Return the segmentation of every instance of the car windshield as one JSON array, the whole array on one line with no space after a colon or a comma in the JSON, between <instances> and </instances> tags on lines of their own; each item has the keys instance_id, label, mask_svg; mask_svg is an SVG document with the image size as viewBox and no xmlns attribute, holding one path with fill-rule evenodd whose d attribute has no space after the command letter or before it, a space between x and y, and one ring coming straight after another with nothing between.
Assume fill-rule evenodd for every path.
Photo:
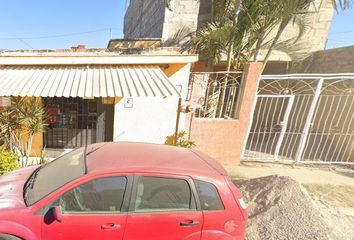
<instances>
[{"instance_id":1,"label":"car windshield","mask_svg":"<svg viewBox=\"0 0 354 240\"><path fill-rule=\"evenodd\" d=\"M27 206L31 205L37 202L49 194L68 183L76 179L85 174L85 159L84 161L85 148L80 148L75 150L74 150L43 166L34 171L28 180L25 186L24 191L24 196L25 202Z\"/></svg>"}]
</instances>

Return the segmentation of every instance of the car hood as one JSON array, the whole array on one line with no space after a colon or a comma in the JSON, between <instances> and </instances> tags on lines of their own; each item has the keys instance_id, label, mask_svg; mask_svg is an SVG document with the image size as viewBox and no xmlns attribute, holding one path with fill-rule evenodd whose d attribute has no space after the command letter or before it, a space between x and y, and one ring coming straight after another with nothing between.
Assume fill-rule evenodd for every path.
<instances>
[{"instance_id":1,"label":"car hood","mask_svg":"<svg viewBox=\"0 0 354 240\"><path fill-rule=\"evenodd\" d=\"M6 174L0 177L0 210L7 209L25 207L25 204L23 198L23 189L24 185L29 177L38 166L34 166L32 167L24 168Z\"/></svg>"}]
</instances>

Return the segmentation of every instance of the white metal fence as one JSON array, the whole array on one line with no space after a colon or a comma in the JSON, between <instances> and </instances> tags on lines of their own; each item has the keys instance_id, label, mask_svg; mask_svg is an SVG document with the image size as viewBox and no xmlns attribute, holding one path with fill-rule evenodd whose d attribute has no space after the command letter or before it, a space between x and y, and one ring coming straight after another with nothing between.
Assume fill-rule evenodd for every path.
<instances>
[{"instance_id":1,"label":"white metal fence","mask_svg":"<svg viewBox=\"0 0 354 240\"><path fill-rule=\"evenodd\" d=\"M254 108L253 119L243 153L243 160L274 161L291 161L311 163L329 163L354 164L354 74L306 75L283 75L261 76L256 102Z\"/></svg>"},{"instance_id":2,"label":"white metal fence","mask_svg":"<svg viewBox=\"0 0 354 240\"><path fill-rule=\"evenodd\" d=\"M196 118L234 118L236 114L236 110L239 102L239 94L242 75L242 72L195 72L190 75L189 93L187 99L189 101L196 107L195 114Z\"/></svg>"}]
</instances>

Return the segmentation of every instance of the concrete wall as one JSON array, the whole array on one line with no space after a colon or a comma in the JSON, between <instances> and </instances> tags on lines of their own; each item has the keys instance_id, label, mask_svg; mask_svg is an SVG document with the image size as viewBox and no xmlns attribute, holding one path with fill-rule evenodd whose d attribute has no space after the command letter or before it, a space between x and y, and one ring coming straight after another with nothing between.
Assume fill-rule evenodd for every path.
<instances>
[{"instance_id":1,"label":"concrete wall","mask_svg":"<svg viewBox=\"0 0 354 240\"><path fill-rule=\"evenodd\" d=\"M332 0L315 0L313 4L310 6L309 11L314 13L306 15L306 21L308 22L308 26L306 32L298 42L297 44L301 44L301 50L298 51L304 53L309 53L325 49L325 45L327 40L328 33L332 20L334 12L334 9L332 4ZM289 24L283 33L280 40L285 40L293 38L298 35L298 26L291 24ZM280 56L281 53L278 54L279 58L276 57L277 53L275 52L272 57L272 59L277 60L288 60ZM270 35L275 35L276 31Z\"/></svg>"},{"instance_id":2,"label":"concrete wall","mask_svg":"<svg viewBox=\"0 0 354 240\"><path fill-rule=\"evenodd\" d=\"M305 32L302 36L296 43L298 49L292 49L299 55L303 55L325 49L325 47L329 30L333 17L335 11L333 7L332 0L314 0L313 4L311 4L308 10L311 12L304 17L303 18L307 26ZM290 23L289 24L284 31L281 36L279 42L297 38L299 33L298 25ZM291 61L291 57L286 52L275 50L273 50L269 60L276 61ZM268 36L267 40L271 40L276 34L278 29L276 27ZM259 59L262 60L265 56L267 52L266 50L262 50L259 55Z\"/></svg>"},{"instance_id":3,"label":"concrete wall","mask_svg":"<svg viewBox=\"0 0 354 240\"><path fill-rule=\"evenodd\" d=\"M185 33L195 31L197 27L199 7L199 0L172 0L171 3L171 10L170 10L164 6L163 1L151 0L131 0L124 19L124 38L161 38L164 40L171 38L175 35L178 30L185 28Z\"/></svg>"},{"instance_id":4,"label":"concrete wall","mask_svg":"<svg viewBox=\"0 0 354 240\"><path fill-rule=\"evenodd\" d=\"M166 139L166 137L173 134L175 130L175 126L178 101L178 97L170 97L165 99L153 97L147 97L145 98L142 97L133 99L133 108L124 108L124 97L120 102L115 105L114 134L114 141L124 141L145 142L162 144Z\"/></svg>"},{"instance_id":5,"label":"concrete wall","mask_svg":"<svg viewBox=\"0 0 354 240\"><path fill-rule=\"evenodd\" d=\"M153 97L145 97L133 98L133 108L124 108L124 98L117 102L115 106L114 127L114 141L128 141L145 142L163 144L165 141L167 136L173 135L175 131L178 102L179 97L174 97L161 98ZM174 70L166 73L171 81L181 93L182 98L183 100L186 96L188 88L188 83L190 71L190 64L181 65L177 64L175 69L171 64L169 71L172 67ZM185 128L185 114L181 114L179 124L179 131L183 131Z\"/></svg>"},{"instance_id":6,"label":"concrete wall","mask_svg":"<svg viewBox=\"0 0 354 240\"><path fill-rule=\"evenodd\" d=\"M303 61L299 63L294 63L292 67L291 72L305 73L350 73L354 72L354 46L348 46L350 47L345 47L315 52L315 53Z\"/></svg>"},{"instance_id":7,"label":"concrete wall","mask_svg":"<svg viewBox=\"0 0 354 240\"><path fill-rule=\"evenodd\" d=\"M171 11L163 6L163 1L151 0L131 0L125 16L124 29L124 38L161 38L165 40L172 37L183 27L186 29L185 32L190 32L194 31L210 19L211 6L212 0L171 0ZM308 11L314 12L306 16L308 24L307 31L300 40L301 46L301 52L308 53L324 49L330 25L332 21L334 11L332 3L332 0L315 0ZM293 38L298 35L298 27L290 23L282 35L281 40L285 40ZM289 56L281 52L275 52L271 56L271 60L289 60ZM260 55L260 59L265 56L266 51L262 51ZM276 35L276 28L270 35L270 37Z\"/></svg>"},{"instance_id":8,"label":"concrete wall","mask_svg":"<svg viewBox=\"0 0 354 240\"><path fill-rule=\"evenodd\" d=\"M158 0L131 0L128 8L125 15L124 22L124 38L161 38L163 30L165 13L166 10L163 1Z\"/></svg>"},{"instance_id":9,"label":"concrete wall","mask_svg":"<svg viewBox=\"0 0 354 240\"><path fill-rule=\"evenodd\" d=\"M260 73L261 73L262 65L258 63L254 63L246 66L242 82L242 88L240 100L241 105L237 119L230 120L220 119L206 119L196 118L192 120L190 132L191 139L195 141L198 149L215 158L223 164L239 164L243 147L247 134L256 94Z\"/></svg>"},{"instance_id":10,"label":"concrete wall","mask_svg":"<svg viewBox=\"0 0 354 240\"><path fill-rule=\"evenodd\" d=\"M198 21L199 5L199 0L175 0L171 1L171 10L166 10L165 14L165 18L162 37L163 41L173 37L180 29L184 29L183 33L184 35L197 30Z\"/></svg>"}]
</instances>

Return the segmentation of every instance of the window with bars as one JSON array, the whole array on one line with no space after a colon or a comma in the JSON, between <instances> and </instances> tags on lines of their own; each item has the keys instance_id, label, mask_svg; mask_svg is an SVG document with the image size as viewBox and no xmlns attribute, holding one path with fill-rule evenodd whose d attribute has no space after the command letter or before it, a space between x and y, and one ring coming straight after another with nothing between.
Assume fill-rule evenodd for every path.
<instances>
[{"instance_id":1,"label":"window with bars","mask_svg":"<svg viewBox=\"0 0 354 240\"><path fill-rule=\"evenodd\" d=\"M91 144L96 142L97 112L97 99L67 98L46 98L44 99L47 116L47 127L44 134L44 143L46 147L59 148L74 148Z\"/></svg>"},{"instance_id":2,"label":"window with bars","mask_svg":"<svg viewBox=\"0 0 354 240\"><path fill-rule=\"evenodd\" d=\"M196 110L195 113L197 118L236 118L239 101L240 85L242 76L242 72L199 72L197 73L192 73L190 79L189 93L187 101L190 101L194 105Z\"/></svg>"}]
</instances>

